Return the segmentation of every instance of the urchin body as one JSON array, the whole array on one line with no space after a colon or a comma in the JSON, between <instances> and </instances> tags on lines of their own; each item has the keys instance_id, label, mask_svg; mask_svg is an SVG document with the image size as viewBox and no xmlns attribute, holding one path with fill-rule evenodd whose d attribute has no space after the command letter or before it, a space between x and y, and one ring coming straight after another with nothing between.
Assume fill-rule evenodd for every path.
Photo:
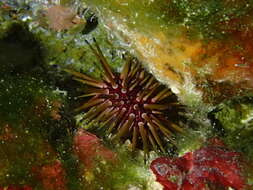
<instances>
[{"instance_id":1,"label":"urchin body","mask_svg":"<svg viewBox=\"0 0 253 190\"><path fill-rule=\"evenodd\" d=\"M85 117L90 120L95 120L104 126L108 127L107 133L115 133L112 139L119 139L123 138L131 140L133 149L137 147L140 141L142 141L144 152L147 153L149 149L149 145L150 143L155 150L157 148L165 152L160 134L162 134L166 139L171 139L171 135L174 131L181 132L182 130L179 126L166 119L166 111L170 108L174 106L176 107L178 103L169 100L173 94L169 89L164 86L159 84L151 74L147 73L136 59L129 59L126 63L121 73L113 73L110 68L97 43L95 43L96 49L87 42L103 67L104 71L103 80L98 80L78 72L68 71L75 76L74 79L91 87L81 97L92 97L77 109L77 111L87 110Z\"/></svg>"}]
</instances>

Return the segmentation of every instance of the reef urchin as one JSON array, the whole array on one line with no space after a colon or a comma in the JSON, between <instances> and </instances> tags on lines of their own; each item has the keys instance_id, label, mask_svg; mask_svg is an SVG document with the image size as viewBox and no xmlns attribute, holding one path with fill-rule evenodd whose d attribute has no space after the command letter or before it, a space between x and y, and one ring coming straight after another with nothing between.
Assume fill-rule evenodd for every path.
<instances>
[{"instance_id":1,"label":"reef urchin","mask_svg":"<svg viewBox=\"0 0 253 190\"><path fill-rule=\"evenodd\" d=\"M182 129L176 124L168 120L166 116L168 111L178 107L178 102L176 102L173 94L169 89L162 85L150 74L145 71L137 59L133 58L128 60L124 66L121 73L113 73L100 48L94 38L95 49L90 43L86 41L101 64L103 68L103 79L99 80L78 72L66 70L74 76L74 80L78 81L89 86L88 90L81 97L91 97L88 101L76 109L76 111L86 110L85 119L89 119L89 121L95 120L103 126L108 127L107 131L109 134L113 133L112 139L130 139L132 143L132 148L135 149L141 143L146 154L149 150L149 144L152 145L153 149L159 149L164 152L166 152L163 145L163 139L165 138L173 142L171 135L175 132L182 132Z\"/></svg>"}]
</instances>

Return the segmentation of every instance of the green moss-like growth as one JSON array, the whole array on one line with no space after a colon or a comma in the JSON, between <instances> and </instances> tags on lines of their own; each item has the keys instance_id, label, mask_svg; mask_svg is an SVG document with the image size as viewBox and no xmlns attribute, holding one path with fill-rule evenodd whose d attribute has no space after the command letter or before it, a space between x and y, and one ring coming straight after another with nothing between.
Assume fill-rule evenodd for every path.
<instances>
[{"instance_id":1,"label":"green moss-like growth","mask_svg":"<svg viewBox=\"0 0 253 190\"><path fill-rule=\"evenodd\" d=\"M34 78L11 77L1 78L0 91L0 112L2 119L3 119L9 122L19 121L21 119L28 116L24 115L25 110L28 110L34 102L37 99L44 96L45 94L49 94L50 91L45 86L41 81Z\"/></svg>"},{"instance_id":2,"label":"green moss-like growth","mask_svg":"<svg viewBox=\"0 0 253 190\"><path fill-rule=\"evenodd\" d=\"M119 153L120 161L121 162L117 163L119 167L111 167L111 171L110 169L107 175L106 175L108 180L106 180L106 183L103 183L99 185L102 186L109 190L111 189L114 190L124 190L128 189L132 186L138 187L141 189L146 189L147 178L146 178L149 174L148 167L144 165L142 156L138 159L129 159L129 154L130 156L131 152L126 151ZM105 165L100 168L104 168L107 166Z\"/></svg>"},{"instance_id":3,"label":"green moss-like growth","mask_svg":"<svg viewBox=\"0 0 253 190\"><path fill-rule=\"evenodd\" d=\"M44 165L50 164L57 160L61 161L67 174L69 174L67 178L67 185L73 189L78 189L79 183L76 173L76 160L72 155L72 131L71 114L67 115L68 103L64 93L60 90L58 90L56 82L59 72L54 72L57 70L47 63L46 53L43 49L43 43L38 35L30 31L29 24L19 20L14 21L7 17L3 17L4 23L0 22L0 59L1 63L0 70L0 142L0 181L1 187L7 185L30 185L37 189L41 189L41 183L33 169L42 167Z\"/></svg>"},{"instance_id":4,"label":"green moss-like growth","mask_svg":"<svg viewBox=\"0 0 253 190\"><path fill-rule=\"evenodd\" d=\"M250 129L253 121L253 109L252 98L248 98L244 97L246 98L240 98L228 101L220 105L217 109L221 110L219 111L215 114L216 117L221 123L226 130L229 131L233 132L239 129L245 128Z\"/></svg>"},{"instance_id":5,"label":"green moss-like growth","mask_svg":"<svg viewBox=\"0 0 253 190\"><path fill-rule=\"evenodd\" d=\"M124 18L124 22L131 28L134 29L138 28L136 29L143 31L154 30L152 31L159 29L163 30L163 29L168 27L168 23L173 25L173 23L169 23L164 19L166 16L166 8L168 3L166 1L160 0L151 1L149 0L136 1L128 0L119 1L111 0L82 0L85 2L89 5L97 7L101 12L103 17L111 11L120 17ZM105 10L106 8L107 12L103 10ZM114 19L112 16L112 20Z\"/></svg>"},{"instance_id":6,"label":"green moss-like growth","mask_svg":"<svg viewBox=\"0 0 253 190\"><path fill-rule=\"evenodd\" d=\"M5 144L0 144L0 184L33 184L34 178L30 172L32 166L46 164L56 159L61 160L66 170L69 189L82 189L80 179L78 179L79 165L72 153L72 124L69 117L63 114L59 120L55 119L53 114L57 114L59 110L54 110L54 102L57 101L67 106L66 99L56 92L58 82L63 89L67 84L61 79L68 76L58 71L64 68L80 71L100 78L100 66L96 65L97 59L85 42L85 40L92 42L92 38L95 37L108 61L114 70L118 70L124 64L121 58L122 50L116 41L110 39L100 20L94 26L81 29L58 32L53 31L41 23L47 19L38 13L45 10L39 3L29 0L27 6L23 3L16 7L11 5L9 10L0 8L0 88L0 138L6 138L6 126L10 126L12 130L9 134L15 137ZM148 0L139 1L127 0L82 0L101 10L105 8L105 12L101 11L102 15L111 11L125 20L123 20L131 29L146 32L150 30L163 32L169 30L174 35L179 32L174 28L179 27L185 28L198 36L208 38L218 38L223 37L235 26L229 24L231 20L247 16L252 9L253 0L245 1L189 0L156 0L152 1ZM94 172L95 178L92 183L92 187L88 182L82 185L87 188L99 189L103 187L108 190L115 189L120 190L128 189L132 185L142 189L146 189L146 180L148 176L148 168L144 166L142 158L130 159L129 152L119 150L119 160L116 167L107 163L98 163L97 167ZM220 109L215 115L215 119L219 120L226 132L224 138L227 144L252 158L253 132L252 128L253 106L250 99L230 101L220 105ZM206 137L206 128L202 131L194 133L191 138L185 137L185 141L181 143L179 152L182 154L198 147ZM75 1L65 0L61 4L70 5ZM0 6L4 6L1 1Z\"/></svg>"},{"instance_id":7,"label":"green moss-like growth","mask_svg":"<svg viewBox=\"0 0 253 190\"><path fill-rule=\"evenodd\" d=\"M125 145L122 146L115 149L117 154L117 159L111 162L106 161L102 159L97 159L94 167L83 175L83 189L96 190L102 188L106 190L125 190L130 188L130 187L143 190L147 189L148 179L150 176L148 165L144 164L143 155L133 155L133 153L129 151Z\"/></svg>"},{"instance_id":8,"label":"green moss-like growth","mask_svg":"<svg viewBox=\"0 0 253 190\"><path fill-rule=\"evenodd\" d=\"M57 150L63 142L66 146L64 148L66 153L67 143L71 136L67 137L64 141L62 139L67 128L58 127L59 124L64 124L64 121L57 121L59 112L59 107L55 106L56 101L62 105L63 99L60 94L55 92L40 79L22 75L16 76L9 75L1 78L0 92L0 137L1 141L0 146L0 158L1 162L0 171L0 185L18 184L16 185L30 184L39 188L40 184L35 178L33 171L32 173L34 167L41 166L53 162L57 157ZM54 136L56 132L57 130L57 136Z\"/></svg>"},{"instance_id":9,"label":"green moss-like growth","mask_svg":"<svg viewBox=\"0 0 253 190\"><path fill-rule=\"evenodd\" d=\"M169 22L173 22L177 23L182 24L193 29L197 29L200 33L202 35L209 38L216 37L220 37L225 36L228 30L233 30L234 25L227 25L231 21L240 18L244 16L248 16L249 13L252 9L252 1L243 1L245 0L240 1L236 0L237 1L233 1L219 0L221 1L213 0L193 0L195 1L187 0L173 0L168 2L167 7L167 14L166 18Z\"/></svg>"},{"instance_id":10,"label":"green moss-like growth","mask_svg":"<svg viewBox=\"0 0 253 190\"><path fill-rule=\"evenodd\" d=\"M52 150L48 146L45 140L43 140L39 134L29 130L27 126L8 124L8 128L1 123L1 138L6 137L4 141L3 138L0 145L0 157L1 163L0 180L0 184L3 185L16 184L20 185L27 184L32 184L38 186L39 182L35 180L34 176L32 172L33 167L35 167L40 164L42 165L47 164L56 159L56 156Z\"/></svg>"},{"instance_id":11,"label":"green moss-like growth","mask_svg":"<svg viewBox=\"0 0 253 190\"><path fill-rule=\"evenodd\" d=\"M157 30L157 28L163 31L165 29L174 25L180 25L186 27L188 31L193 31L191 35L199 35L208 38L218 38L225 37L230 31L236 29L233 27L244 28L238 25L228 24L232 21L239 19L243 17L248 17L253 8L252 0L247 1L247 0L240 1L240 0L233 1L219 0L221 1L213 0L172 0L168 1L156 0L152 1L148 0L139 1L123 0L125 1L105 0L97 0L93 1L89 0L83 0L94 6L99 7L101 11L105 8L121 16L130 27L145 31L152 30ZM102 14L107 14L103 10Z\"/></svg>"},{"instance_id":12,"label":"green moss-like growth","mask_svg":"<svg viewBox=\"0 0 253 190\"><path fill-rule=\"evenodd\" d=\"M44 23L47 18L40 12L45 12L47 8L43 7L39 2L29 1L24 5L17 7L10 6L9 10L3 10L0 13L0 50L5 52L4 55L12 54L13 64L6 64L4 69L8 71L10 70L21 71L28 68L25 65L32 62L37 59L37 64L43 64L43 66L50 70L54 66L59 66L62 68L66 68L66 67L88 73L99 78L100 73L100 69L93 64L98 61L86 43L85 40L91 41L92 37L96 38L105 55L109 60L109 62L114 69L121 67L122 63L117 55L122 53L109 42L107 33L100 23L100 20L93 22L96 17L92 11L85 11L85 14L81 15L87 22L83 30L79 30L75 32L71 30L56 32L52 30ZM72 6L73 1L67 1L62 3L66 6ZM80 4L79 10L82 10L86 8L84 4ZM6 62L5 57L0 56L0 62ZM15 12L14 17L10 16L10 12ZM10 50L15 44L15 50ZM34 54L36 51L37 53L39 48L39 54ZM0 70L4 72L1 65ZM19 51L21 49L24 51Z\"/></svg>"},{"instance_id":13,"label":"green moss-like growth","mask_svg":"<svg viewBox=\"0 0 253 190\"><path fill-rule=\"evenodd\" d=\"M245 97L241 98L238 98L234 100L231 100L225 103L221 104L218 110L215 114L216 119L220 122L223 127L225 132L224 137L225 142L233 148L242 152L251 160L252 160L253 156L253 152L251 147L253 146L253 110L252 97Z\"/></svg>"}]
</instances>

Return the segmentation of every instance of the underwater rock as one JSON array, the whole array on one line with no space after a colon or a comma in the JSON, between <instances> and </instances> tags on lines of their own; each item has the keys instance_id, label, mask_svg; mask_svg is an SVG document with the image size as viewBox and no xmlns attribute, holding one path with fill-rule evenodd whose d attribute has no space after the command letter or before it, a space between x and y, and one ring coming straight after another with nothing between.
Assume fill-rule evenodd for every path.
<instances>
[{"instance_id":1,"label":"underwater rock","mask_svg":"<svg viewBox=\"0 0 253 190\"><path fill-rule=\"evenodd\" d=\"M232 151L226 148L220 140L216 139L212 139L210 142L211 144L201 148L193 152L189 152L179 158L173 159L166 157L161 157L156 159L152 162L150 167L156 177L157 181L163 185L165 190L173 190L177 189L184 190L202 190L209 189L205 186L207 185L220 187L221 189L231 187L237 190L244 190L247 188L246 181L242 173L242 166L241 155L237 152Z\"/></svg>"},{"instance_id":2,"label":"underwater rock","mask_svg":"<svg viewBox=\"0 0 253 190\"><path fill-rule=\"evenodd\" d=\"M83 184L89 190L106 189L144 189L148 171L142 164L143 158L136 161L136 155L129 157L130 153L126 152L121 163L120 156L104 146L98 137L79 129L74 139L75 158L71 161L72 144L65 139L72 139L71 129L65 126L73 126L62 121L71 119L62 113L67 104L61 103L51 96L53 91L68 90L68 95L77 90L84 91L66 80L67 76L59 71L63 68L68 68L82 72L96 78L100 77L101 72L94 65L95 57L84 42L95 37L113 69L118 73L122 67L122 46L129 50L145 63L145 67L160 81L170 87L185 104L192 105L207 112L211 110L202 107L202 101L213 104L235 96L239 96L238 91L245 95L245 89L252 90L252 48L251 15L252 4L247 6L246 1L210 0L193 1L185 0L175 0L171 1L151 0L134 1L124 0L99 0L63 1L50 1L46 0L38 1L2 0L0 4L0 52L0 60L4 63L0 67L0 72L7 76L1 81L3 89L0 94L0 111L2 120L0 140L5 142L0 145L0 184L28 184L33 184L33 178L29 175L32 167L37 165L41 178L34 183L42 183L49 188L58 188L54 179L59 179L60 185L68 183L68 189L81 189L85 169L90 170L94 173L92 189L88 179ZM75 20L75 14L85 19L90 9L86 7L84 1L93 6L97 13L98 18L90 28L71 33L72 26L79 25L79 20ZM195 172L201 163L200 159L194 160L200 151L214 160L222 155L217 155L217 148L209 148L205 147L182 157L192 163ZM229 128L238 124L225 115L218 116L227 123ZM44 76L46 72L52 73L44 84L38 85L40 79L38 73ZM252 120L251 110L242 121L247 122ZM113 32L119 40L107 38L106 27L111 38ZM252 151L251 144L239 142L249 147L243 151ZM199 179L191 173L195 180L201 185L205 183ZM216 173L212 176L208 173L206 178L217 178ZM229 151L221 148L223 155L227 155ZM55 86L53 81L61 84L59 89ZM171 160L176 166L184 164ZM75 95L70 95L69 101L73 101ZM219 190L223 188L225 182L221 182ZM39 13L48 10L47 16ZM167 21L172 18L176 19L173 23ZM238 166L231 160L233 168ZM237 153L230 157L237 159ZM225 38L217 38L220 33ZM34 77L26 77L22 75L31 75ZM210 155L211 149L216 153ZM228 170L221 168L218 172ZM114 46L117 42L121 47ZM48 185L52 178L53 184ZM27 40L21 40L27 35ZM51 86L46 89L42 86ZM229 165L225 160L224 165ZM76 162L76 157L80 159Z\"/></svg>"},{"instance_id":3,"label":"underwater rock","mask_svg":"<svg viewBox=\"0 0 253 190\"><path fill-rule=\"evenodd\" d=\"M221 104L219 104L215 111L212 113L216 120L215 125L219 125L222 127L222 131L225 135L223 139L226 143L228 145L232 148L238 150L244 154L250 161L248 162L252 162L253 156L253 151L251 147L253 146L253 110L252 97L241 97L235 98L231 100L225 101Z\"/></svg>"}]
</instances>

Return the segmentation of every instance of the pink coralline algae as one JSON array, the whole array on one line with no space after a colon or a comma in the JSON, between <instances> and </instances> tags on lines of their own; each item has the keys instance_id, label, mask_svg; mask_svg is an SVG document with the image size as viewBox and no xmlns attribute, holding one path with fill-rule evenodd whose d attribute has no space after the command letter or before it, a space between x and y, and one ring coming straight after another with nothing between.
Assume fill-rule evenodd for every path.
<instances>
[{"instance_id":1,"label":"pink coralline algae","mask_svg":"<svg viewBox=\"0 0 253 190\"><path fill-rule=\"evenodd\" d=\"M86 131L81 129L77 133L74 139L74 148L77 155L80 160L85 166L88 170L93 168L96 161L100 159L103 160L111 162L111 163L116 162L117 158L116 153L105 147L102 143L102 142L97 136Z\"/></svg>"},{"instance_id":2,"label":"pink coralline algae","mask_svg":"<svg viewBox=\"0 0 253 190\"><path fill-rule=\"evenodd\" d=\"M158 158L151 163L151 169L155 175L158 182L164 186L164 190L209 190L214 188L212 187L219 187L218 189L226 190L230 187L236 190L243 190L247 189L246 186L245 181L242 175L241 161L240 159L241 157L239 153L229 150L224 146L220 142L219 144L215 143L215 144L203 147L193 152L187 152L184 156L174 159L163 157Z\"/></svg>"}]
</instances>

